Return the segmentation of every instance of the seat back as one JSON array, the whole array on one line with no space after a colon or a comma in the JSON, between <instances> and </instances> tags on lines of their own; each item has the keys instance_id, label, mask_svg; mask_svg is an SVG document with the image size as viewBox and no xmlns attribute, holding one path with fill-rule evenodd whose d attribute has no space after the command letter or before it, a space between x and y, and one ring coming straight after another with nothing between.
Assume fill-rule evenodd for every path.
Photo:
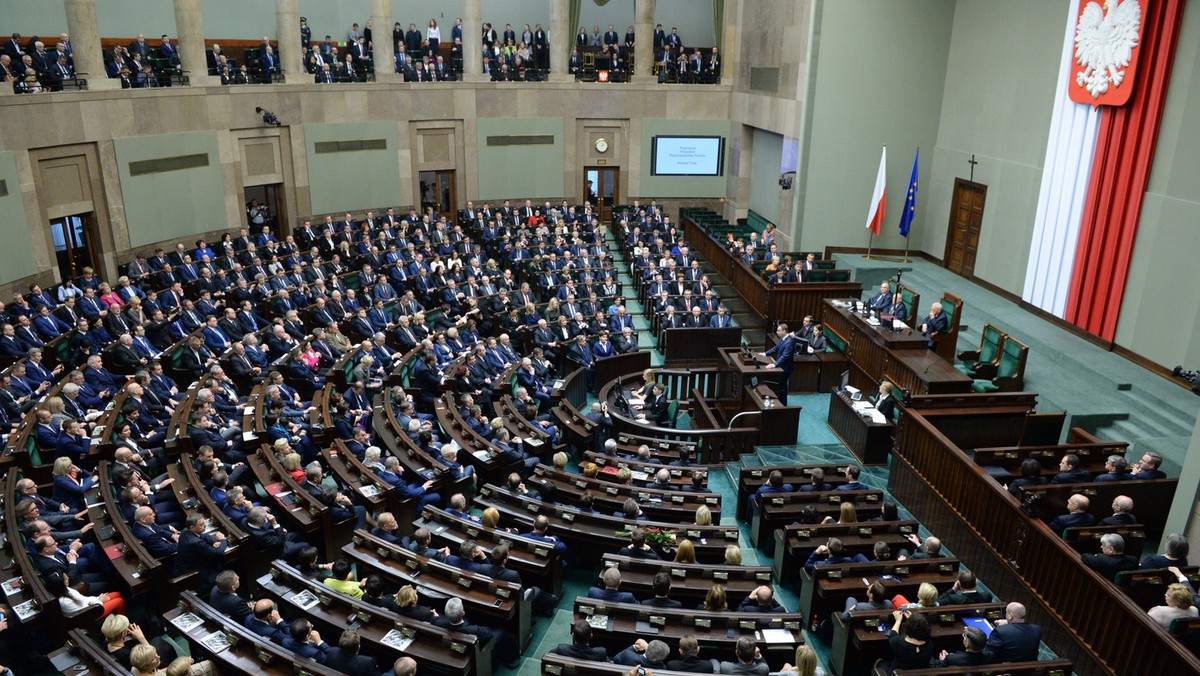
<instances>
[{"instance_id":1,"label":"seat back","mask_svg":"<svg viewBox=\"0 0 1200 676\"><path fill-rule=\"evenodd\" d=\"M899 286L902 301L906 308L908 318L910 322L917 322L920 318L916 313L919 306L920 299L920 295L909 288L904 286Z\"/></svg>"},{"instance_id":2,"label":"seat back","mask_svg":"<svg viewBox=\"0 0 1200 676\"><path fill-rule=\"evenodd\" d=\"M988 363L995 362L999 356L1001 342L1003 342L1005 334L993 325L987 322L984 327L977 362Z\"/></svg>"},{"instance_id":3,"label":"seat back","mask_svg":"<svg viewBox=\"0 0 1200 676\"><path fill-rule=\"evenodd\" d=\"M1002 379L1023 378L1023 372L1029 348L1009 335L1004 341L997 369L996 380Z\"/></svg>"},{"instance_id":4,"label":"seat back","mask_svg":"<svg viewBox=\"0 0 1200 676\"><path fill-rule=\"evenodd\" d=\"M847 347L846 340L841 336L832 328L825 324L824 330L827 346L838 353L845 354Z\"/></svg>"},{"instance_id":5,"label":"seat back","mask_svg":"<svg viewBox=\"0 0 1200 676\"><path fill-rule=\"evenodd\" d=\"M828 282L850 282L851 273L849 270L830 270L828 273Z\"/></svg>"},{"instance_id":6,"label":"seat back","mask_svg":"<svg viewBox=\"0 0 1200 676\"><path fill-rule=\"evenodd\" d=\"M825 282L829 281L829 271L823 270L810 270L806 276L806 281L811 282Z\"/></svg>"},{"instance_id":7,"label":"seat back","mask_svg":"<svg viewBox=\"0 0 1200 676\"><path fill-rule=\"evenodd\" d=\"M957 341L963 306L962 299L945 291L940 301L943 313L947 316L948 327L946 331L937 335L934 344L934 351L949 362L953 363L957 350Z\"/></svg>"},{"instance_id":8,"label":"seat back","mask_svg":"<svg viewBox=\"0 0 1200 676\"><path fill-rule=\"evenodd\" d=\"M678 399L674 399L669 402L667 411L668 425L671 427L677 427L677 420L679 413L680 405Z\"/></svg>"}]
</instances>

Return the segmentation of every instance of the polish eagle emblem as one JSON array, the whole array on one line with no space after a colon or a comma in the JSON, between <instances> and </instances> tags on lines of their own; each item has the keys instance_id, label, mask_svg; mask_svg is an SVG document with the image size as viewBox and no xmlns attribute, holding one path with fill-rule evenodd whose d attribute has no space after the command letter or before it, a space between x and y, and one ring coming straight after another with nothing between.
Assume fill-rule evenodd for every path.
<instances>
[{"instance_id":1,"label":"polish eagle emblem","mask_svg":"<svg viewBox=\"0 0 1200 676\"><path fill-rule=\"evenodd\" d=\"M1129 67L1135 50L1139 43L1142 20L1142 8L1138 0L1105 0L1103 9L1100 3L1093 1L1087 2L1080 15L1075 38L1075 61L1083 68L1075 74L1075 84L1088 91L1094 99L1100 98L1112 88L1119 88L1125 78L1125 69Z\"/></svg>"}]
</instances>

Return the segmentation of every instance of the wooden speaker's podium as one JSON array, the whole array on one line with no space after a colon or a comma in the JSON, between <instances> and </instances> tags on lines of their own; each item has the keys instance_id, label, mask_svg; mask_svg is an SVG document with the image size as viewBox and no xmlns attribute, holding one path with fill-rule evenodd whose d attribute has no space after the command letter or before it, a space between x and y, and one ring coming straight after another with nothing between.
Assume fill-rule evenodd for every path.
<instances>
[{"instance_id":1,"label":"wooden speaker's podium","mask_svg":"<svg viewBox=\"0 0 1200 676\"><path fill-rule=\"evenodd\" d=\"M729 424L740 413L757 414L743 416L737 420L736 427L759 427L758 445L790 445L796 443L801 407L787 405L779 400L773 388L783 374L782 369L760 361L740 348L720 348L721 361L719 368L720 387L718 399L714 402L719 418Z\"/></svg>"}]
</instances>

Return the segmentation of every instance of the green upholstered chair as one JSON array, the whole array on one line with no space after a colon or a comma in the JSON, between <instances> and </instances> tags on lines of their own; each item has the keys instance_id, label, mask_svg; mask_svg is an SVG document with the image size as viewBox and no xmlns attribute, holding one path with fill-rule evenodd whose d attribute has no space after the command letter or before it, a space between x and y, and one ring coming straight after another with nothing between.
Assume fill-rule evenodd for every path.
<instances>
[{"instance_id":1,"label":"green upholstered chair","mask_svg":"<svg viewBox=\"0 0 1200 676\"><path fill-rule=\"evenodd\" d=\"M1007 334L990 323L985 323L979 349L959 352L957 357L962 363L955 365L956 369L965 374L972 377L987 378L994 376L995 368L1000 356L1001 346Z\"/></svg>"},{"instance_id":2,"label":"green upholstered chair","mask_svg":"<svg viewBox=\"0 0 1200 676\"><path fill-rule=\"evenodd\" d=\"M824 333L828 347L832 350L844 355L847 348L846 340L833 329L827 325L824 328Z\"/></svg>"},{"instance_id":3,"label":"green upholstered chair","mask_svg":"<svg viewBox=\"0 0 1200 676\"><path fill-rule=\"evenodd\" d=\"M812 270L807 273L805 281L810 282L825 282L829 281L829 271L817 269L816 270Z\"/></svg>"},{"instance_id":4,"label":"green upholstered chair","mask_svg":"<svg viewBox=\"0 0 1200 676\"><path fill-rule=\"evenodd\" d=\"M828 282L840 282L844 283L850 281L851 274L851 270L839 270L836 269L828 271Z\"/></svg>"},{"instance_id":5,"label":"green upholstered chair","mask_svg":"<svg viewBox=\"0 0 1200 676\"><path fill-rule=\"evenodd\" d=\"M973 383L973 390L982 393L1001 391L1020 391L1023 387L1023 375L1028 354L1028 347L1008 335L1001 346L1000 358L997 364L995 376L990 379L975 379Z\"/></svg>"},{"instance_id":6,"label":"green upholstered chair","mask_svg":"<svg viewBox=\"0 0 1200 676\"><path fill-rule=\"evenodd\" d=\"M934 339L934 351L948 362L953 363L957 348L957 341L963 306L962 299L952 294L945 292L939 302L942 306L942 311L946 314L948 325L948 330L937 335Z\"/></svg>"},{"instance_id":7,"label":"green upholstered chair","mask_svg":"<svg viewBox=\"0 0 1200 676\"><path fill-rule=\"evenodd\" d=\"M918 322L920 318L916 313L919 306L920 299L920 295L907 287L899 286L899 290L901 294L902 301L906 308L908 320L906 323L910 325L914 325Z\"/></svg>"}]
</instances>

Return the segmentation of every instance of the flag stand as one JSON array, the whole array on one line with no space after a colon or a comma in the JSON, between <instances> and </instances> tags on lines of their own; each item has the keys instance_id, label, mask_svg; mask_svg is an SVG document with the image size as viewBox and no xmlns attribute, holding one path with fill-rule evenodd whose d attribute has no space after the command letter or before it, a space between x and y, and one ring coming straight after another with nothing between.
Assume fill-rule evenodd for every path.
<instances>
[{"instance_id":1,"label":"flag stand","mask_svg":"<svg viewBox=\"0 0 1200 676\"><path fill-rule=\"evenodd\" d=\"M872 253L871 254L872 248L874 235L873 231L868 231L870 232L869 237L868 248L868 252L861 257L869 260L873 258Z\"/></svg>"}]
</instances>

